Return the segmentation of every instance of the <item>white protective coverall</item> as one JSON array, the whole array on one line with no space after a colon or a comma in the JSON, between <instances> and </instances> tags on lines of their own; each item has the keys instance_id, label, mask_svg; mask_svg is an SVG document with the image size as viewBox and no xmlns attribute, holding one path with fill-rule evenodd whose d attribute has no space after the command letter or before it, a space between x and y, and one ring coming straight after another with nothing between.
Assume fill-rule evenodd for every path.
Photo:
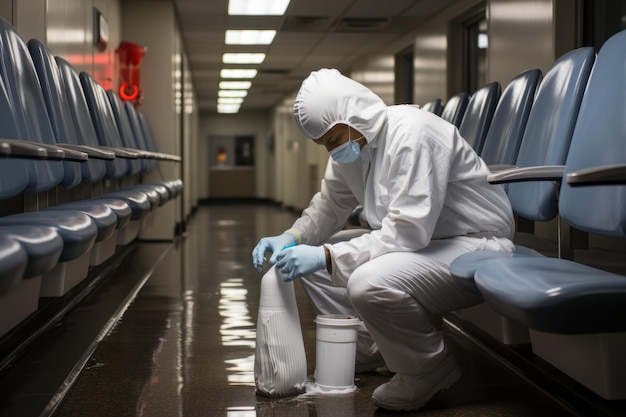
<instances>
[{"instance_id":1,"label":"white protective coverall","mask_svg":"<svg viewBox=\"0 0 626 417\"><path fill-rule=\"evenodd\" d=\"M456 287L447 268L455 257L469 251L488 250L513 251L512 237L514 226L512 211L503 188L485 181L489 171L486 165L460 135L456 127L433 114L410 105L387 106L378 96L364 86L334 70L324 69L312 73L303 83L294 104L294 115L300 131L308 138L317 139L338 123L349 125L363 134L367 142L355 163L339 163L330 158L320 189L291 228L300 234L299 244L326 245L332 257L332 277L325 269L303 278L301 283L320 314L346 313L358 315L366 326L361 328L357 345L357 364L366 363L376 357L379 349L390 371L411 374L427 372L438 364L446 354L444 342L432 319L446 312L480 303L480 298ZM372 230L343 230L350 213L360 204Z\"/></svg>"}]
</instances>

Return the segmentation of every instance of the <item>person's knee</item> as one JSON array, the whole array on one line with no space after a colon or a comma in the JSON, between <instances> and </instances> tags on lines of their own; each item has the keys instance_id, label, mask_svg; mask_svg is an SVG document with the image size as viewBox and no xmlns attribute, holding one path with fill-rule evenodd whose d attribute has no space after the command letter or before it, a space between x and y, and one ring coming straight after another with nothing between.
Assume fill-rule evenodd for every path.
<instances>
[{"instance_id":1,"label":"person's knee","mask_svg":"<svg viewBox=\"0 0 626 417\"><path fill-rule=\"evenodd\" d=\"M350 278L347 285L348 296L353 306L357 311L366 306L370 305L379 301L377 296L375 295L380 293L381 289L368 274L360 273L359 269L357 269Z\"/></svg>"}]
</instances>

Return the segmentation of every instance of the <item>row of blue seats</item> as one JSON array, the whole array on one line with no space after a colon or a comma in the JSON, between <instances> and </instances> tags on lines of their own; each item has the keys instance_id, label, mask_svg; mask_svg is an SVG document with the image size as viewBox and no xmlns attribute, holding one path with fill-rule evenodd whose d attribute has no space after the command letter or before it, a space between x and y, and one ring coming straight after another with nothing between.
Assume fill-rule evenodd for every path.
<instances>
[{"instance_id":1,"label":"row of blue seats","mask_svg":"<svg viewBox=\"0 0 626 417\"><path fill-rule=\"evenodd\" d=\"M504 184L515 214L538 223L556 219L564 225L598 237L626 238L626 118L626 30L610 37L597 54L590 48L579 48L557 59L536 87L519 88L529 72L522 73L504 90L491 116L485 116L489 125L484 135L469 139L473 147L493 169L488 179L493 184ZM464 255L452 261L451 271L459 287L484 297L484 305L460 313L504 343L530 343L535 354L605 399L614 400L626 399L626 290L626 276L615 272L624 270L623 253L616 253L618 261L611 266L600 265L598 258L575 255L566 260L561 249L548 255L519 244L515 253L479 252ZM570 244L559 236L555 239L560 248ZM467 117L467 112L460 123L459 130ZM436 105L427 108L438 111Z\"/></svg>"},{"instance_id":2,"label":"row of blue seats","mask_svg":"<svg viewBox=\"0 0 626 417\"><path fill-rule=\"evenodd\" d=\"M78 73L66 60L56 56L39 40L33 39L26 43L9 23L0 18L0 131L2 155L0 162L0 200L5 203L0 215L0 338L38 309L40 297L61 297L87 277L91 267L100 265L114 255L118 247L130 244L153 220L157 208L177 198L182 191L182 181L176 178L143 185L143 176L158 171L158 161L180 162L180 157L156 152L146 118L129 102L123 103L112 90L107 91L86 72Z\"/></svg>"}]
</instances>

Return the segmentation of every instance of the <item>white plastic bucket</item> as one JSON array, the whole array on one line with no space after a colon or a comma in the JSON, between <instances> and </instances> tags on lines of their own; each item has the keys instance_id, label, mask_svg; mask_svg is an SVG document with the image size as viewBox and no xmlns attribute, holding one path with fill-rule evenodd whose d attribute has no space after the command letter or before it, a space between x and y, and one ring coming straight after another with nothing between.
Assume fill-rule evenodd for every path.
<instances>
[{"instance_id":1,"label":"white plastic bucket","mask_svg":"<svg viewBox=\"0 0 626 417\"><path fill-rule=\"evenodd\" d=\"M316 360L315 381L317 386L324 391L351 389L354 385L355 358L359 319L351 315L334 314L332 315L318 315L315 320L316 324Z\"/></svg>"}]
</instances>

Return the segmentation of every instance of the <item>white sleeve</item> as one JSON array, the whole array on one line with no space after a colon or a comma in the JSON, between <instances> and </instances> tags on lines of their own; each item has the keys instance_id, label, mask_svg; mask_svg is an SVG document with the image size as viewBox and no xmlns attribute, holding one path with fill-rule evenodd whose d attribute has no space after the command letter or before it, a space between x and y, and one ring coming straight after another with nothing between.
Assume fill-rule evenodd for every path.
<instances>
[{"instance_id":1,"label":"white sleeve","mask_svg":"<svg viewBox=\"0 0 626 417\"><path fill-rule=\"evenodd\" d=\"M337 167L329 160L321 186L321 191L315 194L308 206L302 213L301 217L296 220L292 227L301 234L300 244L318 245L322 243L335 233L344 228L350 213L357 207L358 202L349 187L347 180Z\"/></svg>"}]
</instances>

